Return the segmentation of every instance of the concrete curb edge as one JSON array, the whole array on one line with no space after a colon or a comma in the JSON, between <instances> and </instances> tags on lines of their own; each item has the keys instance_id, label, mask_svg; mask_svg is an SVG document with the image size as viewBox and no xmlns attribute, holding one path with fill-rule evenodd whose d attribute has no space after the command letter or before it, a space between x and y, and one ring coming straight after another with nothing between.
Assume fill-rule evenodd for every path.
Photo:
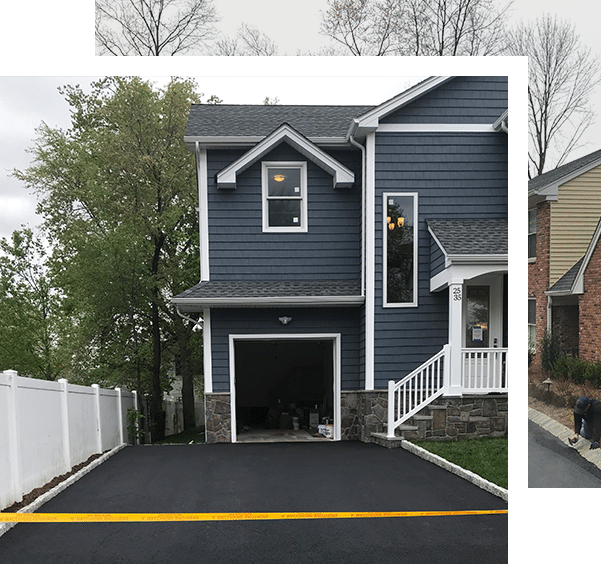
<instances>
[{"instance_id":1,"label":"concrete curb edge","mask_svg":"<svg viewBox=\"0 0 601 564\"><path fill-rule=\"evenodd\" d=\"M601 449L590 450L590 441L580 438L576 445L572 446L567 445L567 439L573 436L574 432L560 423L552 419L546 415L530 407L529 406L528 413L529 419L565 443L568 448L574 448L584 458L596 466L601 469Z\"/></svg>"},{"instance_id":2,"label":"concrete curb edge","mask_svg":"<svg viewBox=\"0 0 601 564\"><path fill-rule=\"evenodd\" d=\"M37 498L32 503L21 509L16 513L32 513L38 510L44 504L53 498L95 468L107 460L112 456L127 446L127 444L122 444L112 449L93 461L88 465L77 472L47 492ZM0 526L0 537L13 527L19 523L2 523Z\"/></svg>"},{"instance_id":3,"label":"concrete curb edge","mask_svg":"<svg viewBox=\"0 0 601 564\"><path fill-rule=\"evenodd\" d=\"M501 487L486 480L480 476L420 447L406 440L401 440L401 447L410 452L460 477L504 500L508 502L508 490Z\"/></svg>"}]
</instances>

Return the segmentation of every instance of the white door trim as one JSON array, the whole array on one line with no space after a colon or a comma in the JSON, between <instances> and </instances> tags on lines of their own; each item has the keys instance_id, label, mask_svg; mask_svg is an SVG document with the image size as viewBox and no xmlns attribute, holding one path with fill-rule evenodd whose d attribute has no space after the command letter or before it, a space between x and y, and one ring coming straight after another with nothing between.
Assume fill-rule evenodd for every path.
<instances>
[{"instance_id":1,"label":"white door trim","mask_svg":"<svg viewBox=\"0 0 601 564\"><path fill-rule=\"evenodd\" d=\"M331 340L333 343L333 370L334 440L341 440L341 333L301 333L299 334L229 334L229 341L230 398L231 408L231 435L232 443L237 442L236 423L235 350L235 342L242 340Z\"/></svg>"}]
</instances>

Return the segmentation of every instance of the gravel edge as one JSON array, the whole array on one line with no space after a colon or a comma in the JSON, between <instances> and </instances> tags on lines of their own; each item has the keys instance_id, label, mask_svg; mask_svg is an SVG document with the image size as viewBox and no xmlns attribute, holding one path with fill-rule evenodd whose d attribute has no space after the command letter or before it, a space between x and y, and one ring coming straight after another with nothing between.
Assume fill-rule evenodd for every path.
<instances>
[{"instance_id":1,"label":"gravel edge","mask_svg":"<svg viewBox=\"0 0 601 564\"><path fill-rule=\"evenodd\" d=\"M44 504L53 498L95 468L107 460L112 456L127 446L127 444L123 444L118 446L94 460L88 465L77 472L47 492L43 494L30 504L16 512L18 513L32 513L38 510ZM16 522L11 523L0 523L0 537L17 524Z\"/></svg>"}]
</instances>

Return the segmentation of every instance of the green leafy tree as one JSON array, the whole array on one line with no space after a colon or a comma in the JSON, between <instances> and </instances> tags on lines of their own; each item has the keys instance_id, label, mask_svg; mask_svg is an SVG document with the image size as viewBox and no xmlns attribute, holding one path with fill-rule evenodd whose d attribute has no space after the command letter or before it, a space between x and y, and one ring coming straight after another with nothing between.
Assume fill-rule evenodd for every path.
<instances>
[{"instance_id":1,"label":"green leafy tree","mask_svg":"<svg viewBox=\"0 0 601 564\"><path fill-rule=\"evenodd\" d=\"M22 375L49 380L54 380L61 375L63 364L60 360L58 337L61 330L59 307L60 303L59 296L54 290L45 265L46 251L42 243L29 228L13 232L10 242L5 239L0 240L0 336L0 370L13 369Z\"/></svg>"},{"instance_id":2,"label":"green leafy tree","mask_svg":"<svg viewBox=\"0 0 601 564\"><path fill-rule=\"evenodd\" d=\"M165 425L161 396L168 385L169 367L176 366L184 377L184 406L186 427L194 425L194 397L190 380L199 369L191 365L192 325L176 315L169 303L169 298L197 281L199 260L194 161L183 140L190 103L200 103L194 81L174 79L163 89L139 78L111 77L93 83L89 95L78 86L67 86L61 90L71 108L72 124L67 131L53 129L42 123L33 152L34 162L27 170L14 173L40 196L39 210L53 248L50 266L64 297L64 310L72 321L71 346L73 353L72 372L102 383L127 385L152 395L151 423L155 439L163 438Z\"/></svg>"}]
</instances>

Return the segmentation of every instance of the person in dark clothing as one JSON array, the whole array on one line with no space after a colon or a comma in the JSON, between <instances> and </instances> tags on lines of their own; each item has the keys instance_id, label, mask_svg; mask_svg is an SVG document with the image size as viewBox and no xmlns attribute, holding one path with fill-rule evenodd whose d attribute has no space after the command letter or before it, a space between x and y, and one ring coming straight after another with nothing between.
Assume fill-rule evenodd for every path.
<instances>
[{"instance_id":1,"label":"person in dark clothing","mask_svg":"<svg viewBox=\"0 0 601 564\"><path fill-rule=\"evenodd\" d=\"M600 448L601 430L601 401L584 396L580 396L576 402L574 410L574 422L575 436L567 440L571 445L575 444L580 436L591 441L590 449L595 449Z\"/></svg>"}]
</instances>

